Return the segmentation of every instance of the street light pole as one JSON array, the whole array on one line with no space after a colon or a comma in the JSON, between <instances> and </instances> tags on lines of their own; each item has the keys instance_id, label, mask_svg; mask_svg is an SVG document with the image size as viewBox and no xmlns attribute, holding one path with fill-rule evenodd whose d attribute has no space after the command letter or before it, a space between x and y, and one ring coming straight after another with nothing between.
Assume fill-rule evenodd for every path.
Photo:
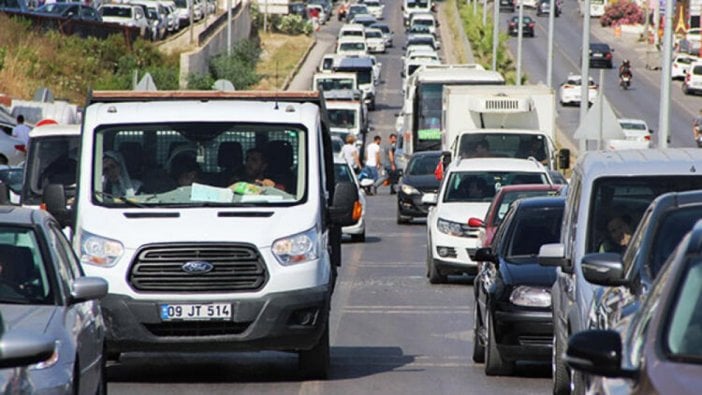
<instances>
[{"instance_id":1,"label":"street light pole","mask_svg":"<svg viewBox=\"0 0 702 395\"><path fill-rule=\"evenodd\" d=\"M487 0L483 0L482 20L483 27L484 25L485 27L487 20Z\"/></svg>"},{"instance_id":2,"label":"street light pole","mask_svg":"<svg viewBox=\"0 0 702 395\"><path fill-rule=\"evenodd\" d=\"M228 0L227 3L227 19L228 17L227 24L227 54L230 58L232 50L232 0Z\"/></svg>"},{"instance_id":3,"label":"street light pole","mask_svg":"<svg viewBox=\"0 0 702 395\"><path fill-rule=\"evenodd\" d=\"M552 88L553 61L553 40L554 26L555 16L557 4L557 0L550 0L549 11L548 31L547 50L547 86Z\"/></svg>"},{"instance_id":4,"label":"street light pole","mask_svg":"<svg viewBox=\"0 0 702 395\"><path fill-rule=\"evenodd\" d=\"M590 0L584 0L583 21L582 45L581 56L581 90L580 111L579 124L583 125L587 113L589 102L589 61L590 29ZM587 142L584 138L579 140L579 152L584 153L587 149ZM599 90L603 89L601 86Z\"/></svg>"},{"instance_id":5,"label":"street light pole","mask_svg":"<svg viewBox=\"0 0 702 395\"><path fill-rule=\"evenodd\" d=\"M670 102L672 55L673 8L674 2L671 0L667 0L665 6L665 15L663 43L663 53L661 71L661 93L659 107L658 148L667 148L667 140L669 135L670 121Z\"/></svg>"},{"instance_id":6,"label":"street light pole","mask_svg":"<svg viewBox=\"0 0 702 395\"><path fill-rule=\"evenodd\" d=\"M518 28L517 55L517 67L516 74L517 72L516 81L516 85L519 86L521 85L522 77L521 69L522 63L522 51L523 29L523 0L521 0L519 5L518 20L517 24Z\"/></svg>"},{"instance_id":7,"label":"street light pole","mask_svg":"<svg viewBox=\"0 0 702 395\"><path fill-rule=\"evenodd\" d=\"M493 37L492 60L492 70L497 72L497 57L499 41L499 14L500 8L497 0L495 0L493 16Z\"/></svg>"}]
</instances>

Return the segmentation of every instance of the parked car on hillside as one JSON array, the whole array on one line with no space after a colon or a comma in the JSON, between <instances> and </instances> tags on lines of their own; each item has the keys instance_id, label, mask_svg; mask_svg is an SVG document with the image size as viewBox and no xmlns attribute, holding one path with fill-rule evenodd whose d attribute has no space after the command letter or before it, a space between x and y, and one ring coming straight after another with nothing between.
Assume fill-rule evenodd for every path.
<instances>
[{"instance_id":1,"label":"parked car on hillside","mask_svg":"<svg viewBox=\"0 0 702 395\"><path fill-rule=\"evenodd\" d=\"M539 266L536 257L541 245L559 241L565 199L561 197L538 197L517 200L511 206L498 230L491 247L479 248L475 257L483 263L474 281L474 320L473 361L485 363L485 374L490 375L512 375L516 360L550 360L553 334L550 290L556 278L556 268Z\"/></svg>"},{"instance_id":2,"label":"parked car on hillside","mask_svg":"<svg viewBox=\"0 0 702 395\"><path fill-rule=\"evenodd\" d=\"M151 27L142 7L141 6L126 4L106 4L101 6L98 10L102 18L103 22L110 23L115 23L126 26L138 28L142 37L146 38L150 38L152 33Z\"/></svg>"},{"instance_id":3,"label":"parked car on hillside","mask_svg":"<svg viewBox=\"0 0 702 395\"><path fill-rule=\"evenodd\" d=\"M142 7L148 21L150 28L150 38L152 41L161 40L165 37L168 31L168 21L165 7L158 2L151 0L130 0L129 3Z\"/></svg>"},{"instance_id":4,"label":"parked car on hillside","mask_svg":"<svg viewBox=\"0 0 702 395\"><path fill-rule=\"evenodd\" d=\"M26 370L31 387L22 389L21 393L73 393L106 394L104 342L106 329L98 299L107 295L108 285L104 279L96 277L86 277L69 241L65 238L57 221L47 211L5 206L0 212L0 255L2 259L2 283L0 287L0 307L4 327L38 334L54 340L54 349L50 357ZM3 375L0 379L0 388L8 388L7 376Z\"/></svg>"},{"instance_id":5,"label":"parked car on hillside","mask_svg":"<svg viewBox=\"0 0 702 395\"><path fill-rule=\"evenodd\" d=\"M49 3L35 9L32 14L43 16L49 16L80 20L98 22L102 22L102 18L97 10L91 6L85 5L79 2L69 2L65 3Z\"/></svg>"}]
</instances>

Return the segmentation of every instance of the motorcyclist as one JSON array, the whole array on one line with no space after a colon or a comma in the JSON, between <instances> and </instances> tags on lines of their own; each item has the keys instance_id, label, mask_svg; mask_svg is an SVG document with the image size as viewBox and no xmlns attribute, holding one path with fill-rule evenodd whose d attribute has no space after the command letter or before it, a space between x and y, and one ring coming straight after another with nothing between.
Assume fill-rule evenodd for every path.
<instances>
[{"instance_id":1,"label":"motorcyclist","mask_svg":"<svg viewBox=\"0 0 702 395\"><path fill-rule=\"evenodd\" d=\"M628 59L625 59L622 63L619 68L619 77L621 80L624 76L628 76L630 80L631 79L633 78L633 73L632 75L630 63Z\"/></svg>"}]
</instances>

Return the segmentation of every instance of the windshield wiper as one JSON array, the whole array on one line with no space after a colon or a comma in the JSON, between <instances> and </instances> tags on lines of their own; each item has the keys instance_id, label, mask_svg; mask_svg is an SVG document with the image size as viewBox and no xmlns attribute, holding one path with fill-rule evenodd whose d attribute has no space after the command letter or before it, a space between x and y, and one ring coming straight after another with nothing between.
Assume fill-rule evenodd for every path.
<instances>
[{"instance_id":1,"label":"windshield wiper","mask_svg":"<svg viewBox=\"0 0 702 395\"><path fill-rule=\"evenodd\" d=\"M111 203L123 203L128 206L132 207L141 208L149 208L149 206L145 205L132 201L125 197L120 197L101 191L94 191L94 195L98 195L104 199L105 198L111 199L114 201ZM106 202L103 200L104 204Z\"/></svg>"}]
</instances>

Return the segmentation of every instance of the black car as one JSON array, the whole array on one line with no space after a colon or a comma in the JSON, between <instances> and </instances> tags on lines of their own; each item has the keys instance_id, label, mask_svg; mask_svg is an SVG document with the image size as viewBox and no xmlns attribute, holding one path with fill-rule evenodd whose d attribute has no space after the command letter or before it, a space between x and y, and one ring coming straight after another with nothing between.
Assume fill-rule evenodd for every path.
<instances>
[{"instance_id":1,"label":"black car","mask_svg":"<svg viewBox=\"0 0 702 395\"><path fill-rule=\"evenodd\" d=\"M524 36L535 37L535 22L531 17L527 16L523 16L522 21L522 35ZM518 16L513 16L508 23L508 34L513 36L517 36L519 34L518 30L519 28L518 24L519 18Z\"/></svg>"},{"instance_id":2,"label":"black car","mask_svg":"<svg viewBox=\"0 0 702 395\"><path fill-rule=\"evenodd\" d=\"M515 0L499 0L499 4L500 10L508 10L511 12L515 12Z\"/></svg>"},{"instance_id":3,"label":"black car","mask_svg":"<svg viewBox=\"0 0 702 395\"><path fill-rule=\"evenodd\" d=\"M426 217L428 208L421 201L424 193L437 193L440 183L440 181L435 177L434 172L441 156L441 151L422 151L414 154L410 159L400 181L397 196L397 224L409 223L414 218L419 218Z\"/></svg>"},{"instance_id":4,"label":"black car","mask_svg":"<svg viewBox=\"0 0 702 395\"><path fill-rule=\"evenodd\" d=\"M477 249L475 257L480 264L479 272L474 281L475 302L474 319L473 360L477 362L485 362L485 374L490 375L511 375L517 360L536 360L547 361L551 360L553 332L551 301L551 289L556 277L555 268L539 266L536 258L541 245L559 241L565 201L564 197L536 197L515 200L510 207L503 221L498 228L491 246Z\"/></svg>"},{"instance_id":5,"label":"black car","mask_svg":"<svg viewBox=\"0 0 702 395\"><path fill-rule=\"evenodd\" d=\"M609 44L603 43L591 43L589 51L589 66L592 68L613 68L613 54L614 50L610 48Z\"/></svg>"},{"instance_id":6,"label":"black car","mask_svg":"<svg viewBox=\"0 0 702 395\"><path fill-rule=\"evenodd\" d=\"M68 2L66 3L54 3L46 4L34 10L33 14L44 16L51 16L97 22L101 22L102 19L99 13L95 8L76 2Z\"/></svg>"},{"instance_id":7,"label":"black car","mask_svg":"<svg viewBox=\"0 0 702 395\"><path fill-rule=\"evenodd\" d=\"M537 6L536 11L537 16L549 15L552 1L555 0L540 0ZM556 7L555 8L555 17L560 17L561 11L560 0L556 0L555 3Z\"/></svg>"}]
</instances>

